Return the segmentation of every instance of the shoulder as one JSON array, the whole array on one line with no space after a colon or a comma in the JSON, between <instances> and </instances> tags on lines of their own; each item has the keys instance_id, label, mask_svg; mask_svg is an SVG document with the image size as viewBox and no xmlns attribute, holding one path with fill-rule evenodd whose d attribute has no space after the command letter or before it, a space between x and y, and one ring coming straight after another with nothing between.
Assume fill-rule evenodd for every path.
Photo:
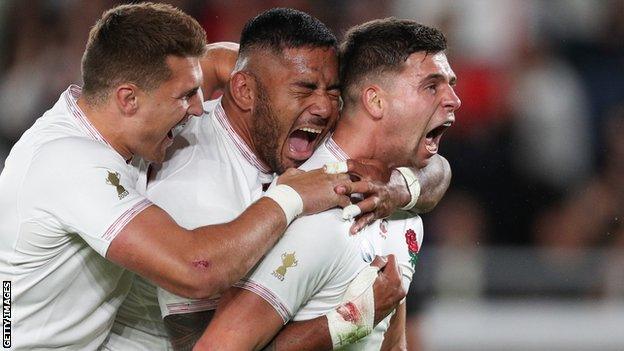
<instances>
[{"instance_id":1,"label":"shoulder","mask_svg":"<svg viewBox=\"0 0 624 351\"><path fill-rule=\"evenodd\" d=\"M42 163L52 165L70 165L78 167L88 164L99 163L114 163L125 164L125 159L109 146L98 141L84 137L76 136L69 136L67 137L59 138L42 143L36 147L33 157L33 162Z\"/></svg>"}]
</instances>

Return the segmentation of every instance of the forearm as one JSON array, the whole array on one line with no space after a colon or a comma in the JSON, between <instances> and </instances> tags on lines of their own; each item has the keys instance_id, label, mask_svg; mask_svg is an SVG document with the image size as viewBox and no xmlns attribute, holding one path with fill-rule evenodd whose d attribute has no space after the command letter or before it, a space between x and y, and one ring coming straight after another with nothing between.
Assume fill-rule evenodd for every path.
<instances>
[{"instance_id":1,"label":"forearm","mask_svg":"<svg viewBox=\"0 0 624 351\"><path fill-rule=\"evenodd\" d=\"M431 159L428 165L422 169L410 168L416 176L420 185L420 193L416 205L408 211L417 214L429 212L435 208L446 192L450 184L452 174L450 166L447 160L443 157L439 155L435 155ZM402 195L402 198L405 198L406 191L409 197L409 191L404 178L400 186L396 191ZM396 178L394 172L392 179ZM404 205L408 202L407 200Z\"/></svg>"},{"instance_id":2,"label":"forearm","mask_svg":"<svg viewBox=\"0 0 624 351\"><path fill-rule=\"evenodd\" d=\"M231 42L218 42L207 45L206 53L200 61L203 74L203 79L202 90L204 94L204 99L209 100L215 91L223 89L226 85L228 81L237 59L239 44Z\"/></svg>"},{"instance_id":3,"label":"forearm","mask_svg":"<svg viewBox=\"0 0 624 351\"><path fill-rule=\"evenodd\" d=\"M200 311L202 312L197 312L181 314L175 314L164 317L164 324L170 339L172 346L175 351L182 351L191 350L201 336L214 312L215 311Z\"/></svg>"},{"instance_id":4,"label":"forearm","mask_svg":"<svg viewBox=\"0 0 624 351\"><path fill-rule=\"evenodd\" d=\"M320 350L332 350L333 346L327 323L327 318L324 316L310 320L297 322L292 322L286 325L280 332L264 350L278 351L298 350L309 351Z\"/></svg>"},{"instance_id":5,"label":"forearm","mask_svg":"<svg viewBox=\"0 0 624 351\"><path fill-rule=\"evenodd\" d=\"M112 242L107 252L107 258L121 266L141 275L174 294L191 298L204 298L209 297L225 289L246 274L281 236L286 227L286 219L283 211L277 203L268 198L262 198L249 207L236 219L228 223L201 227L194 230L186 230L177 225L164 211L156 206L151 206L140 213L122 230Z\"/></svg>"},{"instance_id":6,"label":"forearm","mask_svg":"<svg viewBox=\"0 0 624 351\"><path fill-rule=\"evenodd\" d=\"M197 228L193 230L195 234L194 253L190 259L192 272L203 276L205 283L211 287L206 291L202 291L202 297L210 296L226 289L246 275L249 271L279 239L287 226L283 211L272 199L262 198L249 207L236 219L228 223Z\"/></svg>"},{"instance_id":7,"label":"forearm","mask_svg":"<svg viewBox=\"0 0 624 351\"><path fill-rule=\"evenodd\" d=\"M381 348L382 351L386 351L407 350L406 333L406 303L404 302L396 309L396 313L391 318L388 329L385 333L383 342Z\"/></svg>"}]
</instances>

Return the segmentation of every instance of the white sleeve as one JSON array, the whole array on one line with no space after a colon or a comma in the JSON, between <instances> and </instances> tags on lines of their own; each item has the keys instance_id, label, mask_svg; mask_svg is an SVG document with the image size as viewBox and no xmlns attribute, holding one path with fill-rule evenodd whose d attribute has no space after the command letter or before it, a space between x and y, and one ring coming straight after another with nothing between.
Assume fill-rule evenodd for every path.
<instances>
[{"instance_id":1,"label":"white sleeve","mask_svg":"<svg viewBox=\"0 0 624 351\"><path fill-rule=\"evenodd\" d=\"M44 218L53 222L60 233L76 233L101 255L105 256L110 243L131 219L152 203L136 191L136 184L138 175L132 166L128 165L119 154L107 146L98 142L83 138L70 137L61 139L42 145L35 153L30 166L25 176L21 209L35 222Z\"/></svg>"},{"instance_id":2,"label":"white sleeve","mask_svg":"<svg viewBox=\"0 0 624 351\"><path fill-rule=\"evenodd\" d=\"M353 268L353 261L357 261L356 257L349 252L350 248L354 246L355 238L348 236L348 229L351 223L336 221L341 211L329 211L315 215L303 217L296 220L290 225L284 236L257 266L249 276L234 286L251 291L261 297L270 304L283 319L284 324L291 320L300 308L304 304L321 289L333 284L334 280L345 280L343 289L351 277L358 272L361 267ZM338 302L344 289L335 297ZM347 278L341 279L340 277L352 271Z\"/></svg>"},{"instance_id":3,"label":"white sleeve","mask_svg":"<svg viewBox=\"0 0 624 351\"><path fill-rule=\"evenodd\" d=\"M401 272L403 285L407 292L410 285L418 259L418 254L422 245L423 235L423 225L420 216L415 216L406 219L398 220L388 220L387 224L388 228L388 233L387 240L384 247L384 255L394 254Z\"/></svg>"}]
</instances>

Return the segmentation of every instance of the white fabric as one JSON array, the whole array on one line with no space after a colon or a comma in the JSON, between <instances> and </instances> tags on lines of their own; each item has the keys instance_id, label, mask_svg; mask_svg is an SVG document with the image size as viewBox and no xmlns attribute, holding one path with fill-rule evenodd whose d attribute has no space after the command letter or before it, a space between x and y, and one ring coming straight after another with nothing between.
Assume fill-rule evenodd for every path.
<instances>
[{"instance_id":1,"label":"white fabric","mask_svg":"<svg viewBox=\"0 0 624 351\"><path fill-rule=\"evenodd\" d=\"M76 86L70 86L61 96L58 102L38 120L21 138L12 149L0 178L0 279L13 282L12 349L61 348L88 350L98 348L110 330L115 315L131 284L133 275L103 258L111 242L133 217L151 204L141 193L140 186L145 184L145 164L139 161L129 164L106 142L75 104L82 90Z\"/></svg>"},{"instance_id":2,"label":"white fabric","mask_svg":"<svg viewBox=\"0 0 624 351\"><path fill-rule=\"evenodd\" d=\"M343 221L341 210L335 209L318 214L299 218L290 225L283 237L249 276L235 286L249 290L259 295L274 307L285 323L291 320L297 321L311 319L324 315L339 305L350 281L363 269L368 266L374 255L383 255L394 254L401 270L404 288L408 289L414 271L406 242L406 232L411 229L415 232L419 249L422 243L423 229L420 217L414 217L402 220L387 220L377 221L363 229L359 234L353 236L349 235L350 222ZM341 161L348 157L342 152L330 137L301 168L307 170L321 167L328 162ZM347 348L355 350L379 350L389 323L390 315L385 320L379 323L372 334Z\"/></svg>"},{"instance_id":3,"label":"white fabric","mask_svg":"<svg viewBox=\"0 0 624 351\"><path fill-rule=\"evenodd\" d=\"M375 306L373 285L378 275L378 268L373 266L367 266L351 281L343 296L343 303L335 309L326 314L328 326L334 349L350 344L359 339L371 333L374 327Z\"/></svg>"},{"instance_id":4,"label":"white fabric","mask_svg":"<svg viewBox=\"0 0 624 351\"><path fill-rule=\"evenodd\" d=\"M262 196L262 183L270 183L274 178L233 130L227 119L219 100L204 103L205 114L199 118L191 118L185 127L175 139L162 166L153 170L154 177L150 181L147 193L149 198L168 213L179 225L190 229L205 225L223 223L233 220L251 204ZM163 318L166 315L216 309L216 297L205 299L189 299L180 297L158 288L158 298Z\"/></svg>"},{"instance_id":5,"label":"white fabric","mask_svg":"<svg viewBox=\"0 0 624 351\"><path fill-rule=\"evenodd\" d=\"M275 201L280 207L284 213L287 225L291 223L294 219L302 213L303 209L303 201L300 195L291 187L285 184L281 184L270 187L265 193L264 196L268 197Z\"/></svg>"}]
</instances>

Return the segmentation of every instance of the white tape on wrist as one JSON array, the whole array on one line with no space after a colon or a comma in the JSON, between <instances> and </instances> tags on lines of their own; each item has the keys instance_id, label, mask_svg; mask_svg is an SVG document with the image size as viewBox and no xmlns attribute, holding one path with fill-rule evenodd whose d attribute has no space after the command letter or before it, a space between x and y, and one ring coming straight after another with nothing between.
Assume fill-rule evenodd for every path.
<instances>
[{"instance_id":1,"label":"white tape on wrist","mask_svg":"<svg viewBox=\"0 0 624 351\"><path fill-rule=\"evenodd\" d=\"M411 169L407 167L400 167L396 169L401 173L404 178L407 184L408 188L410 192L411 198L410 202L408 204L401 208L401 210L410 210L415 207L416 204L420 195L421 189L420 184L417 177Z\"/></svg>"},{"instance_id":2,"label":"white tape on wrist","mask_svg":"<svg viewBox=\"0 0 624 351\"><path fill-rule=\"evenodd\" d=\"M325 164L324 168L324 172L327 174L336 174L347 173L348 171L347 161L340 161L338 162L334 162Z\"/></svg>"},{"instance_id":3,"label":"white tape on wrist","mask_svg":"<svg viewBox=\"0 0 624 351\"><path fill-rule=\"evenodd\" d=\"M328 326L334 349L347 345L352 344L368 335L372 332L374 325L375 303L374 299L373 286L374 282L378 275L378 271L376 267L368 266L360 272L356 278L351 282L345 293L342 304L327 314Z\"/></svg>"},{"instance_id":4,"label":"white tape on wrist","mask_svg":"<svg viewBox=\"0 0 624 351\"><path fill-rule=\"evenodd\" d=\"M265 192L264 196L273 199L278 204L285 214L287 225L291 223L295 218L303 212L303 201L301 197L294 189L289 186L284 184L281 184L270 188Z\"/></svg>"}]
</instances>

